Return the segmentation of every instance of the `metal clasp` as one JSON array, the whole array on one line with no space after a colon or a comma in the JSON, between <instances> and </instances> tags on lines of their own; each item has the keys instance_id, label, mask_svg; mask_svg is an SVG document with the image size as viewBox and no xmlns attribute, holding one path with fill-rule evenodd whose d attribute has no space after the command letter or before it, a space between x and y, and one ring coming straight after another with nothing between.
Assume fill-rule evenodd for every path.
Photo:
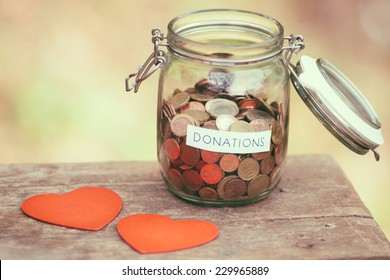
<instances>
[{"instance_id":1,"label":"metal clasp","mask_svg":"<svg viewBox=\"0 0 390 280\"><path fill-rule=\"evenodd\" d=\"M286 50L284 54L287 64L289 64L292 56L295 52L296 55L300 53L305 47L304 41L304 37L301 35L296 35L292 34L289 36L284 37L284 39L288 41L288 46L281 47L283 48L281 49Z\"/></svg>"},{"instance_id":2,"label":"metal clasp","mask_svg":"<svg viewBox=\"0 0 390 280\"><path fill-rule=\"evenodd\" d=\"M154 50L145 62L140 66L139 66L137 70L129 75L125 80L126 91L128 92L132 90L136 93L142 82L150 76L157 70L162 67L166 64L166 59L165 52L159 49L159 46L168 46L168 44L162 41L166 39L163 32L160 28L152 29L152 42L154 46ZM130 79L135 77L134 82L130 84ZM155 67L152 68L153 64Z\"/></svg>"}]
</instances>

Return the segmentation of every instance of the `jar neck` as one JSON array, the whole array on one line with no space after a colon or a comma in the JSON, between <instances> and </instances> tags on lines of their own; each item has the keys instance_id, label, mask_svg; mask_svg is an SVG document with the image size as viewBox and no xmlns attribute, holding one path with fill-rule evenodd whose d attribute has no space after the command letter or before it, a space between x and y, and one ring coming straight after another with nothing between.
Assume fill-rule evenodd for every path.
<instances>
[{"instance_id":1,"label":"jar neck","mask_svg":"<svg viewBox=\"0 0 390 280\"><path fill-rule=\"evenodd\" d=\"M203 10L193 12L176 17L168 24L168 33L167 37L169 49L177 55L191 59L199 60L205 63L214 64L248 64L271 59L281 54L284 41L284 32L283 27L279 22L272 18L261 14L245 11L238 10L216 9L218 10Z\"/></svg>"}]
</instances>

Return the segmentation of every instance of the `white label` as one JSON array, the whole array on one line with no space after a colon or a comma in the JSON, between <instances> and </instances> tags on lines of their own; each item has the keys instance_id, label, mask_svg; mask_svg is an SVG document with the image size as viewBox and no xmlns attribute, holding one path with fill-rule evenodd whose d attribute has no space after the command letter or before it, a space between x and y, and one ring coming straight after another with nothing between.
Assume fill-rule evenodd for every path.
<instances>
[{"instance_id":1,"label":"white label","mask_svg":"<svg viewBox=\"0 0 390 280\"><path fill-rule=\"evenodd\" d=\"M258 132L229 132L203 128L191 125L187 125L187 133L186 144L193 147L210 151L226 153L235 153L242 154L251 153L266 152L270 150L271 138L271 130Z\"/></svg>"}]
</instances>

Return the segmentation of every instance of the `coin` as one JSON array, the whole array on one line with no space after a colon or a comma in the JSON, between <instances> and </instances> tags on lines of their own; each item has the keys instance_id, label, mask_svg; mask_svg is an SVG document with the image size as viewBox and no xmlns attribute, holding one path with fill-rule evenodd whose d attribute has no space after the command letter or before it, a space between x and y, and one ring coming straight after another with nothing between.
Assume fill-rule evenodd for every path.
<instances>
[{"instance_id":1,"label":"coin","mask_svg":"<svg viewBox=\"0 0 390 280\"><path fill-rule=\"evenodd\" d=\"M276 165L280 165L281 164L284 157L284 144L283 142L276 146L276 147L274 151L275 163Z\"/></svg>"},{"instance_id":2,"label":"coin","mask_svg":"<svg viewBox=\"0 0 390 280\"><path fill-rule=\"evenodd\" d=\"M160 131L161 135L164 140L170 137L172 133L170 125L170 121L167 117L163 117L160 123Z\"/></svg>"},{"instance_id":3,"label":"coin","mask_svg":"<svg viewBox=\"0 0 390 280\"><path fill-rule=\"evenodd\" d=\"M171 97L170 103L174 106L175 109L178 109L182 107L188 103L190 99L190 96L188 92L180 92L175 95Z\"/></svg>"},{"instance_id":4,"label":"coin","mask_svg":"<svg viewBox=\"0 0 390 280\"><path fill-rule=\"evenodd\" d=\"M197 171L193 170L185 170L182 175L182 179L184 186L188 189L192 191L197 191L201 189L204 184L202 179L200 175Z\"/></svg>"},{"instance_id":5,"label":"coin","mask_svg":"<svg viewBox=\"0 0 390 280\"><path fill-rule=\"evenodd\" d=\"M207 102L216 98L218 96L214 95L198 93L190 93L191 100L192 99L196 101L203 102Z\"/></svg>"},{"instance_id":6,"label":"coin","mask_svg":"<svg viewBox=\"0 0 390 280\"><path fill-rule=\"evenodd\" d=\"M219 130L224 131L228 131L231 124L232 124L238 120L233 116L228 114L220 114L216 119L216 125Z\"/></svg>"},{"instance_id":7,"label":"coin","mask_svg":"<svg viewBox=\"0 0 390 280\"><path fill-rule=\"evenodd\" d=\"M200 123L205 123L210 117L210 116L207 112L199 110L191 109L189 109L184 112L189 115L199 122Z\"/></svg>"},{"instance_id":8,"label":"coin","mask_svg":"<svg viewBox=\"0 0 390 280\"><path fill-rule=\"evenodd\" d=\"M281 174L281 170L280 166L276 166L272 171L270 175L270 177L271 185L275 184L280 178Z\"/></svg>"},{"instance_id":9,"label":"coin","mask_svg":"<svg viewBox=\"0 0 390 280\"><path fill-rule=\"evenodd\" d=\"M169 181L175 189L182 190L184 186L183 182L182 181L182 177L181 173L177 170L173 168L172 168L167 171L167 176Z\"/></svg>"},{"instance_id":10,"label":"coin","mask_svg":"<svg viewBox=\"0 0 390 280\"><path fill-rule=\"evenodd\" d=\"M202 150L201 152L201 156L204 161L208 163L215 163L219 160L220 156L220 154L219 152L215 152L206 150Z\"/></svg>"},{"instance_id":11,"label":"coin","mask_svg":"<svg viewBox=\"0 0 390 280\"><path fill-rule=\"evenodd\" d=\"M260 167L258 161L252 158L247 158L243 160L240 162L237 172L239 177L244 180L247 180L245 181L251 180L257 176L259 172Z\"/></svg>"},{"instance_id":12,"label":"coin","mask_svg":"<svg viewBox=\"0 0 390 280\"><path fill-rule=\"evenodd\" d=\"M270 184L270 178L269 176L264 174L261 174L257 176L248 184L248 188L247 190L248 196L255 196L259 194L267 188Z\"/></svg>"},{"instance_id":13,"label":"coin","mask_svg":"<svg viewBox=\"0 0 390 280\"><path fill-rule=\"evenodd\" d=\"M201 169L201 168L207 163L203 160L199 160L197 164L196 163L195 168L199 173Z\"/></svg>"},{"instance_id":14,"label":"coin","mask_svg":"<svg viewBox=\"0 0 390 280\"><path fill-rule=\"evenodd\" d=\"M254 99L257 105L257 108L270 114L273 116L275 116L275 114L273 108L266 102L262 99L260 98L254 97Z\"/></svg>"},{"instance_id":15,"label":"coin","mask_svg":"<svg viewBox=\"0 0 390 280\"><path fill-rule=\"evenodd\" d=\"M275 121L274 117L268 113L260 110L249 110L246 116L247 117L249 121L251 121L255 120L260 119L264 120L264 122L269 124L270 125Z\"/></svg>"},{"instance_id":16,"label":"coin","mask_svg":"<svg viewBox=\"0 0 390 280\"><path fill-rule=\"evenodd\" d=\"M220 198L224 199L222 200L226 200L228 199L225 195L225 185L231 180L239 178L238 176L234 175L230 175L225 177L218 183L217 188L217 192Z\"/></svg>"},{"instance_id":17,"label":"coin","mask_svg":"<svg viewBox=\"0 0 390 280\"><path fill-rule=\"evenodd\" d=\"M247 186L246 182L241 179L237 178L233 178L235 179L230 180L225 184L224 189L224 196L226 200L231 200L238 199L245 195L245 194L247 191Z\"/></svg>"},{"instance_id":18,"label":"coin","mask_svg":"<svg viewBox=\"0 0 390 280\"><path fill-rule=\"evenodd\" d=\"M213 100L208 101L205 105L205 108L208 113L215 118L222 114L228 114L234 116L235 116L239 113L239 109L235 102L232 101L227 99L218 98Z\"/></svg>"},{"instance_id":19,"label":"coin","mask_svg":"<svg viewBox=\"0 0 390 280\"><path fill-rule=\"evenodd\" d=\"M206 79L203 79L199 81L195 84L195 89L200 92L202 92L206 89L210 87L211 84L209 80L208 82L208 79L204 78Z\"/></svg>"},{"instance_id":20,"label":"coin","mask_svg":"<svg viewBox=\"0 0 390 280\"><path fill-rule=\"evenodd\" d=\"M263 174L267 174L271 172L275 165L275 161L274 157L270 156L267 157L261 161L260 169Z\"/></svg>"},{"instance_id":21,"label":"coin","mask_svg":"<svg viewBox=\"0 0 390 280\"><path fill-rule=\"evenodd\" d=\"M222 170L226 172L232 172L236 170L237 170L238 167L240 162L238 158L235 154L226 154L221 157L219 164Z\"/></svg>"},{"instance_id":22,"label":"coin","mask_svg":"<svg viewBox=\"0 0 390 280\"><path fill-rule=\"evenodd\" d=\"M224 174L222 170L219 166L215 164L207 163L202 168L200 174L204 182L205 182L209 184L217 184L223 178Z\"/></svg>"},{"instance_id":23,"label":"coin","mask_svg":"<svg viewBox=\"0 0 390 280\"><path fill-rule=\"evenodd\" d=\"M186 135L187 133L187 125L195 125L195 120L190 116L186 114L178 114L172 119L171 124L171 131L177 136L182 137Z\"/></svg>"},{"instance_id":24,"label":"coin","mask_svg":"<svg viewBox=\"0 0 390 280\"><path fill-rule=\"evenodd\" d=\"M181 158L185 164L192 166L195 166L198 162L200 158L200 153L198 149L187 145L186 144L185 142L182 142L180 145Z\"/></svg>"},{"instance_id":25,"label":"coin","mask_svg":"<svg viewBox=\"0 0 390 280\"><path fill-rule=\"evenodd\" d=\"M252 158L253 158L258 161L262 160L262 159L266 158L266 157L271 155L271 153L269 150L268 152L264 152L254 153L251 154Z\"/></svg>"},{"instance_id":26,"label":"coin","mask_svg":"<svg viewBox=\"0 0 390 280\"><path fill-rule=\"evenodd\" d=\"M267 120L261 119L256 119L252 121L251 120L250 125L252 125L255 131L257 132L270 130L270 125Z\"/></svg>"},{"instance_id":27,"label":"coin","mask_svg":"<svg viewBox=\"0 0 390 280\"><path fill-rule=\"evenodd\" d=\"M216 200L218 198L218 194L217 193L213 188L207 187L203 187L203 188L199 190L199 196L204 199L209 200Z\"/></svg>"},{"instance_id":28,"label":"coin","mask_svg":"<svg viewBox=\"0 0 390 280\"><path fill-rule=\"evenodd\" d=\"M241 101L240 101L238 105L240 109L255 109L256 107L256 102L252 99L245 99Z\"/></svg>"},{"instance_id":29,"label":"coin","mask_svg":"<svg viewBox=\"0 0 390 280\"><path fill-rule=\"evenodd\" d=\"M271 138L273 143L276 145L280 144L282 142L283 138L283 128L278 122L274 122L272 126L272 134Z\"/></svg>"},{"instance_id":30,"label":"coin","mask_svg":"<svg viewBox=\"0 0 390 280\"><path fill-rule=\"evenodd\" d=\"M254 127L247 122L242 120L240 120L230 125L229 130L229 131L238 132L255 132L255 131Z\"/></svg>"},{"instance_id":31,"label":"coin","mask_svg":"<svg viewBox=\"0 0 390 280\"><path fill-rule=\"evenodd\" d=\"M165 117L169 118L167 119L172 119L176 114L176 112L174 106L170 103L165 103L163 107L162 111Z\"/></svg>"},{"instance_id":32,"label":"coin","mask_svg":"<svg viewBox=\"0 0 390 280\"><path fill-rule=\"evenodd\" d=\"M177 160L180 156L180 149L179 145L175 139L173 138L167 138L164 144L165 151L170 160Z\"/></svg>"},{"instance_id":33,"label":"coin","mask_svg":"<svg viewBox=\"0 0 390 280\"><path fill-rule=\"evenodd\" d=\"M192 101L180 108L180 113L185 113L186 111L187 110L191 109L196 110L205 111L205 106L200 102L196 101Z\"/></svg>"}]
</instances>

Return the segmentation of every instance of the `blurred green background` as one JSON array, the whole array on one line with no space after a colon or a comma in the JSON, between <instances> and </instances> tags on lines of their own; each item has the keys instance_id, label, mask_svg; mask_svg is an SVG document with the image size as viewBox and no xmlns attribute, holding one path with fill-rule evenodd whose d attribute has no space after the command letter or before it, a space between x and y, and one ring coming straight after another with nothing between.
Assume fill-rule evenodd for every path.
<instances>
[{"instance_id":1,"label":"blurred green background","mask_svg":"<svg viewBox=\"0 0 390 280\"><path fill-rule=\"evenodd\" d=\"M194 10L210 8L238 8L267 14L279 20L285 28L286 36L292 33L304 35L306 44L305 54L315 57L324 57L332 62L353 80L370 101L381 118L385 140L390 138L388 126L390 119L389 101L390 53L390 16L390 0L335 0L321 1L307 0L283 1L237 0L191 1L187 0L135 1L116 0L106 1L0 0L0 163L50 162L133 161L156 159L156 112L158 75L156 74L143 83L138 94L126 94L124 88L124 78L141 64L152 51L150 30L155 27L166 29L168 22L177 15ZM385 233L390 239L390 212L389 193L390 148L386 144L377 149L382 158L380 162L375 162L373 154L359 156L348 150L323 128L292 89L291 94L291 113L289 155L300 154L329 154L335 158Z\"/></svg>"}]
</instances>

